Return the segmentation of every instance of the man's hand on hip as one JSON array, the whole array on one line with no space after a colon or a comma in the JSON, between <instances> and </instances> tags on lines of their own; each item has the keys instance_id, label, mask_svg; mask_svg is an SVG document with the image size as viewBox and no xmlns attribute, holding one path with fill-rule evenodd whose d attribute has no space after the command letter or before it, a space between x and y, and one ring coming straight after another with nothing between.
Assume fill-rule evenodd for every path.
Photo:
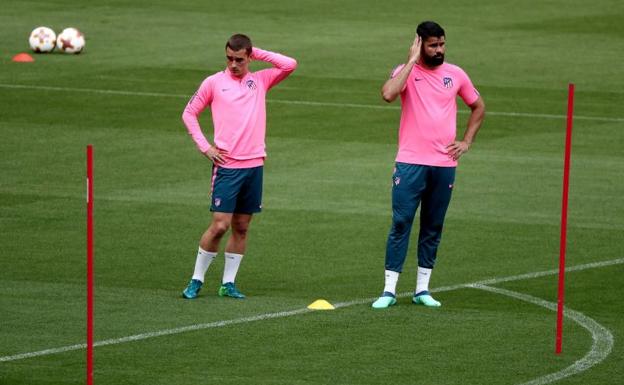
<instances>
[{"instance_id":1,"label":"man's hand on hip","mask_svg":"<svg viewBox=\"0 0 624 385\"><path fill-rule=\"evenodd\" d=\"M225 158L224 160L223 156L227 155L227 151L222 149L218 149L217 147L210 147L204 154L205 156L211 160L214 164L219 165L225 163Z\"/></svg>"},{"instance_id":2,"label":"man's hand on hip","mask_svg":"<svg viewBox=\"0 0 624 385\"><path fill-rule=\"evenodd\" d=\"M469 151L470 145L468 142L464 141L456 141L446 146L447 154L448 152L449 157L456 161L457 160L465 153Z\"/></svg>"}]
</instances>

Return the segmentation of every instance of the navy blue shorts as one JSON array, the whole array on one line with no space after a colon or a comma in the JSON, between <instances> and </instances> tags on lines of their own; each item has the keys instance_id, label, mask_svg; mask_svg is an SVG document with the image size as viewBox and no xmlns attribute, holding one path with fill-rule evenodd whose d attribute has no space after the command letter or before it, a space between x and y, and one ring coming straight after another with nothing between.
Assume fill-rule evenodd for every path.
<instances>
[{"instance_id":1,"label":"navy blue shorts","mask_svg":"<svg viewBox=\"0 0 624 385\"><path fill-rule=\"evenodd\" d=\"M213 166L212 201L210 210L214 212L234 213L243 214L251 214L260 212L262 208L262 198L263 166L236 169Z\"/></svg>"}]
</instances>

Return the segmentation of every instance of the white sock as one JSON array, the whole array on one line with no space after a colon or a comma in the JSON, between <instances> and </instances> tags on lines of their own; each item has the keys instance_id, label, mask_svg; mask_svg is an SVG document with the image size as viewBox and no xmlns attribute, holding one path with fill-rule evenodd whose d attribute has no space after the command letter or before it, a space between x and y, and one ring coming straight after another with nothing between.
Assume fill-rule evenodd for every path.
<instances>
[{"instance_id":1,"label":"white sock","mask_svg":"<svg viewBox=\"0 0 624 385\"><path fill-rule=\"evenodd\" d=\"M195 265L194 273L192 279L201 280L199 281L204 282L205 274L209 266L214 259L218 252L212 252L206 251L199 247Z\"/></svg>"},{"instance_id":2,"label":"white sock","mask_svg":"<svg viewBox=\"0 0 624 385\"><path fill-rule=\"evenodd\" d=\"M429 282L431 275L432 269L425 268L421 267L418 267L416 287L415 294L417 294L423 291L428 291L429 289Z\"/></svg>"},{"instance_id":3,"label":"white sock","mask_svg":"<svg viewBox=\"0 0 624 385\"><path fill-rule=\"evenodd\" d=\"M385 281L384 292L389 292L393 294L394 295L396 295L396 287L398 280L399 276L398 272L391 271L389 270L385 270Z\"/></svg>"},{"instance_id":4,"label":"white sock","mask_svg":"<svg viewBox=\"0 0 624 385\"><path fill-rule=\"evenodd\" d=\"M224 272L222 282L224 284L230 282L234 282L241 262L244 255L233 253L225 252L225 261Z\"/></svg>"}]
</instances>

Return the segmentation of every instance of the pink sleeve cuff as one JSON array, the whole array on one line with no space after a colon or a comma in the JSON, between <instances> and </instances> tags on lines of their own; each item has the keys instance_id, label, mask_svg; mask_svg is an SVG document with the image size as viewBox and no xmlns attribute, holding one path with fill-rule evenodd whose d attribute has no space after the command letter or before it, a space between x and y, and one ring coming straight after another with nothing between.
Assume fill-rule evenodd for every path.
<instances>
[{"instance_id":1,"label":"pink sleeve cuff","mask_svg":"<svg viewBox=\"0 0 624 385\"><path fill-rule=\"evenodd\" d=\"M250 57L254 60L258 60L267 62L273 64L277 68L283 71L287 72L291 72L295 70L297 66L297 61L294 59L284 55L261 49L257 47L253 47L252 52Z\"/></svg>"}]
</instances>

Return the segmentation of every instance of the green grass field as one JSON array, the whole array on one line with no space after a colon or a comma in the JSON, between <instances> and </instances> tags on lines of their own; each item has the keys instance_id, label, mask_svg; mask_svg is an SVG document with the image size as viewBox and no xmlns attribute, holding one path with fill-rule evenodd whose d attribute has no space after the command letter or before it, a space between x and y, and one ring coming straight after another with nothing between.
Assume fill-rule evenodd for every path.
<instances>
[{"instance_id":1,"label":"green grass field","mask_svg":"<svg viewBox=\"0 0 624 385\"><path fill-rule=\"evenodd\" d=\"M86 341L85 145L95 145L96 290L95 340L110 343L95 349L95 384L549 384L624 384L623 254L624 216L624 116L621 106L624 96L622 1L613 0L444 2L312 1L121 1L86 2L5 0L0 17L0 384L85 384L85 349L58 351ZM447 32L447 61L463 66L483 96L489 113L475 144L461 162L432 284L444 306L434 310L411 305L407 295L388 311L373 311L369 304L382 290L385 242L390 223L390 179L396 147L400 103L384 104L378 91L393 67L405 60L417 23L427 18L440 22ZM182 109L202 79L224 67L223 46L230 34L246 32L257 46L291 55L299 61L298 71L268 94L268 157L265 168L263 213L253 220L247 253L236 282L249 299L238 302L217 297L224 257L211 265L201 297L191 302L179 297L192 272L198 239L209 222L209 162L199 154L181 122ZM530 274L557 269L567 83L577 84L570 194L568 266L585 266L566 275L566 305L581 315L564 323L563 354L554 355L556 313L538 301L556 302L556 274ZM71 25L84 31L88 43L83 55L35 55L35 63L12 63L11 56L28 50L27 35L40 24L58 31ZM398 289L403 294L414 290L416 262L414 241ZM328 313L302 310L319 297L342 306ZM465 285L487 280L495 292ZM462 134L468 110L462 105L458 128ZM212 132L209 112L201 119L207 136ZM48 349L59 349L29 358L15 356ZM149 338L128 342L122 338L137 335Z\"/></svg>"}]
</instances>

